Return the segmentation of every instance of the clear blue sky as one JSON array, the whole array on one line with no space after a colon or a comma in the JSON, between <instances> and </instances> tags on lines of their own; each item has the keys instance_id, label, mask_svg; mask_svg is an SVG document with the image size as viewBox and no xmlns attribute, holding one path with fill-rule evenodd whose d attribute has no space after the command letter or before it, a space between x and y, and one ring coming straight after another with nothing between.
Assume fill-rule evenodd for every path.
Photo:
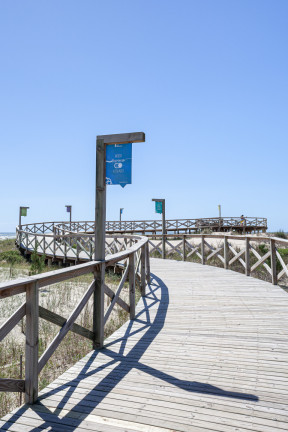
<instances>
[{"instance_id":1,"label":"clear blue sky","mask_svg":"<svg viewBox=\"0 0 288 432\"><path fill-rule=\"evenodd\" d=\"M222 204L222 216L267 216L270 230L281 228L288 230L287 174L288 64L287 56L288 38L288 1L244 0L181 0L47 1L28 1L0 0L0 120L0 180L1 184L0 207L0 231L13 231L18 222L18 205L30 206L29 214L22 222L66 220L65 204L73 204L73 219L91 221L94 217L95 174L95 136L101 134L141 131L146 132L146 143L133 145L133 184L125 187L109 186L107 196L107 220L119 219L119 207L124 207L123 219L157 219L151 197L166 198L167 218L209 217L217 215L217 205Z\"/></svg>"}]
</instances>

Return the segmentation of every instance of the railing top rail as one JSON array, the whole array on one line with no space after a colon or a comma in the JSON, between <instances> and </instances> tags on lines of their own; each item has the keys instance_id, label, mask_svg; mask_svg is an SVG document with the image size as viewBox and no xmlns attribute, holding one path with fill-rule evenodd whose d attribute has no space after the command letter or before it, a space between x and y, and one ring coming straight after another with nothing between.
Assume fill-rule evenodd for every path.
<instances>
[{"instance_id":1,"label":"railing top rail","mask_svg":"<svg viewBox=\"0 0 288 432\"><path fill-rule=\"evenodd\" d=\"M94 234L89 234L78 232L65 230L69 232L64 234L61 233L61 235L57 234L47 233L40 233L28 232L24 230L19 230L17 226L16 230L20 233L27 234L31 236L42 236L54 238L54 237L69 238L74 237L72 238L78 237L93 238L94 240ZM106 234L105 238L126 238L134 240L139 240L139 236L135 234L132 235L128 234Z\"/></svg>"},{"instance_id":2,"label":"railing top rail","mask_svg":"<svg viewBox=\"0 0 288 432\"><path fill-rule=\"evenodd\" d=\"M288 240L277 237L268 236L239 235L232 235L224 233L206 234L186 234L180 233L182 234L165 234L164 237L169 238L173 237L176 238L183 237L188 238L186 237L193 238L203 238L201 237L210 238L218 238L222 239L224 238L238 240L245 240L246 238L253 241L268 241L272 240L277 242L278 243L282 243L288 246ZM164 234L153 234L153 238L162 238Z\"/></svg>"},{"instance_id":3,"label":"railing top rail","mask_svg":"<svg viewBox=\"0 0 288 432\"><path fill-rule=\"evenodd\" d=\"M167 224L176 222L181 223L189 222L193 223L207 221L238 221L241 223L242 219L238 216L231 216L221 217L217 216L208 218L206 217L192 218L170 219L166 219ZM26 230L25 227L38 227L42 226L55 227L59 227L64 225L68 226L73 225L94 224L94 221L72 221L70 224L70 221L48 221L46 222L41 222L25 224L22 224L22 229ZM108 225L118 224L124 226L126 224L162 224L161 219L155 219L153 220L139 220L115 221L106 221L107 226ZM247 222L254 221L258 224L265 223L267 226L267 218L258 216L248 216L243 218Z\"/></svg>"}]
</instances>

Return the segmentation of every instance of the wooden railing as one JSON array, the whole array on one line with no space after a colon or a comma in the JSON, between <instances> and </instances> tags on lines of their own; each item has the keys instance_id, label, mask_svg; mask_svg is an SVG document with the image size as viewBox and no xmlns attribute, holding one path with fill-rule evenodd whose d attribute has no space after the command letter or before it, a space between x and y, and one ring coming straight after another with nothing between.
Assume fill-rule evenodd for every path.
<instances>
[{"instance_id":1,"label":"wooden railing","mask_svg":"<svg viewBox=\"0 0 288 432\"><path fill-rule=\"evenodd\" d=\"M135 284L138 280L142 296L144 296L146 283L150 281L150 270L148 246L148 239L140 236L121 236L120 240L114 237L108 248L110 252L104 261L94 261L22 279L14 280L0 284L0 299L26 292L26 300L0 328L0 343L25 315L26 318L25 379L0 379L0 391L24 392L26 403L34 403L38 396L38 375L67 333L72 331L92 341L94 348L102 348L104 336L104 327L116 303L126 311L130 313L130 320L135 318ZM93 281L71 314L67 319L39 305L39 289L43 287L93 272L95 277ZM60 330L40 358L38 358L39 317L60 326ZM121 262L123 271L121 280L115 294L105 283L105 268L112 265L116 265ZM85 328L74 322L76 320L91 296L94 296L93 325L92 329ZM129 305L120 296L125 280L129 280ZM104 294L111 298L111 303L104 316ZM28 248L34 246L30 241L29 236L36 238L36 234L32 235L27 232L28 236L17 241L28 241ZM44 253L48 252L47 240L43 239L42 246ZM64 246L68 247L67 238L64 234ZM18 235L22 237L23 231L18 229ZM96 278L101 270L101 278Z\"/></svg>"},{"instance_id":2,"label":"wooden railing","mask_svg":"<svg viewBox=\"0 0 288 432\"><path fill-rule=\"evenodd\" d=\"M155 254L164 258L173 258L180 259L184 261L195 258L203 265L218 261L217 266L222 266L226 269L233 268L232 265L238 262L247 276L249 276L259 268L270 278L271 282L275 285L282 279L288 276L288 269L283 257L283 250L288 249L288 240L273 237L255 236L227 235L223 234L203 235L192 234L192 235L181 234L179 235L164 235L164 252L162 248L162 235L155 235L149 239L149 247L150 255ZM259 250L259 245L262 245L262 250Z\"/></svg>"},{"instance_id":3,"label":"wooden railing","mask_svg":"<svg viewBox=\"0 0 288 432\"><path fill-rule=\"evenodd\" d=\"M80 262L90 261L94 258L95 244L94 234L89 234L72 232L67 229L55 226L53 234L46 231L35 230L36 232L16 228L16 243L19 249L23 251L25 255L31 254L36 250L39 255L45 255L48 260L76 264ZM106 236L105 244L106 254L114 254L126 248L128 244L131 245L137 242L140 237L133 235L116 234Z\"/></svg>"},{"instance_id":4,"label":"wooden railing","mask_svg":"<svg viewBox=\"0 0 288 432\"><path fill-rule=\"evenodd\" d=\"M192 233L207 228L216 231L226 231L235 230L243 232L262 231L267 231L267 219L262 217L246 217L242 220L241 217L217 217L213 218L180 219L170 220L166 220L166 224L165 228L167 233ZM42 234L56 232L61 233L61 230L79 233L94 233L94 221L87 221L67 222L63 221L61 222L45 222L33 224L22 225L22 229L28 232ZM131 233L154 234L162 232L162 220L151 220L143 221L106 221L106 233Z\"/></svg>"}]
</instances>

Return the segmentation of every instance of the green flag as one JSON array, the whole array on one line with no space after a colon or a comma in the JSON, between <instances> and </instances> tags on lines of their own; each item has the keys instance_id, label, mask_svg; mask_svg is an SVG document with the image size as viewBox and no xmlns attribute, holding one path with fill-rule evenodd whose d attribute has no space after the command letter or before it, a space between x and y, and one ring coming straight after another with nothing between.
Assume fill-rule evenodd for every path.
<instances>
[{"instance_id":1,"label":"green flag","mask_svg":"<svg viewBox=\"0 0 288 432\"><path fill-rule=\"evenodd\" d=\"M27 208L21 208L21 216L27 216Z\"/></svg>"}]
</instances>

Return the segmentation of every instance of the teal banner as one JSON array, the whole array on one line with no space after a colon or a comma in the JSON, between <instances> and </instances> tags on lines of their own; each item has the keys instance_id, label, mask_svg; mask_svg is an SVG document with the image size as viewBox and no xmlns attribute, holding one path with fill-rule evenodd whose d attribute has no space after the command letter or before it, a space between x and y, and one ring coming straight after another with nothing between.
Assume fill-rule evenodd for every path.
<instances>
[{"instance_id":1,"label":"teal banner","mask_svg":"<svg viewBox=\"0 0 288 432\"><path fill-rule=\"evenodd\" d=\"M155 201L155 209L156 213L158 213L162 214L162 201Z\"/></svg>"}]
</instances>

